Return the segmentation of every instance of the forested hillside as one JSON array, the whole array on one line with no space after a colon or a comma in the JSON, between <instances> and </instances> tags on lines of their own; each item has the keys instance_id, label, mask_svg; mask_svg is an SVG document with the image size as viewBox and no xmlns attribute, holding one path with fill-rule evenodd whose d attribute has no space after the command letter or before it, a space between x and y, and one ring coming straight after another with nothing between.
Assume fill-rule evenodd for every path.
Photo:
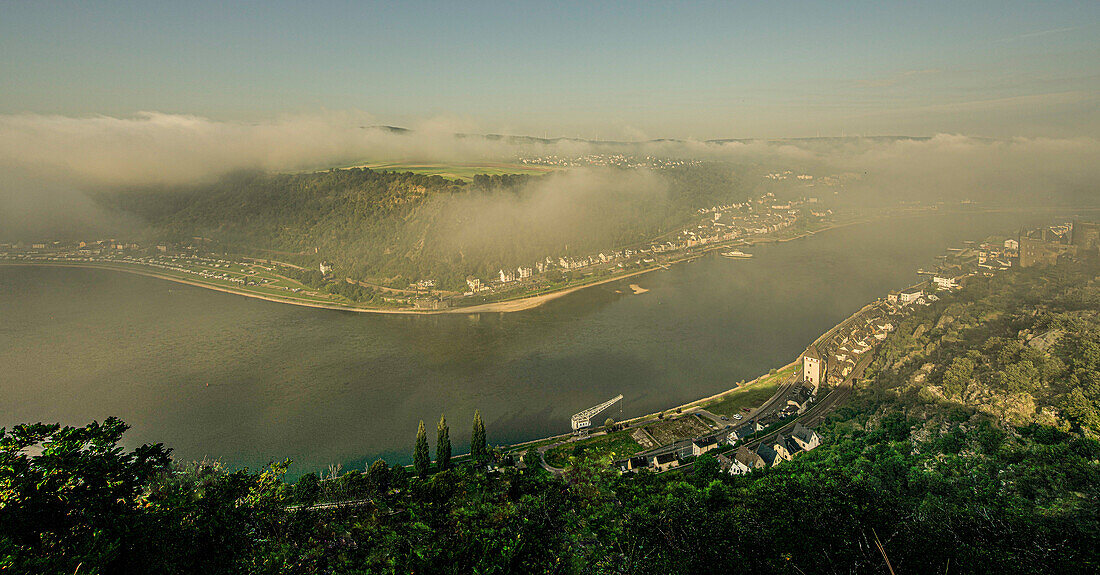
<instances>
[{"instance_id":1,"label":"forested hillside","mask_svg":"<svg viewBox=\"0 0 1100 575\"><path fill-rule=\"evenodd\" d=\"M1100 361L1100 290L1095 263L1078 263L981 279L906 320L878 353L872 376L860 383L854 400L819 428L824 444L788 462L744 476L720 475L716 461L704 454L688 473L621 475L583 461L559 479L535 467L490 472L465 464L416 476L382 462L320 482L312 473L292 484L282 481L285 463L255 472L226 470L214 464L173 464L162 446L147 446L127 453L116 445L126 427L118 420L76 429L40 425L20 426L0 434L0 571L31 573L684 573L741 571L763 573L885 573L887 557L895 573L1096 573L1100 568L1100 446L1097 440ZM359 501L341 509L287 507L336 500Z\"/></svg>"},{"instance_id":2,"label":"forested hillside","mask_svg":"<svg viewBox=\"0 0 1100 575\"><path fill-rule=\"evenodd\" d=\"M1100 430L1100 287L1097 283L1095 262L1064 263L1052 269L1026 269L992 278L973 278L966 290L906 319L888 340L872 368L878 371L877 380L884 392L932 406L967 406L1008 425L1042 424L1067 429L1077 426L1096 432Z\"/></svg>"},{"instance_id":3,"label":"forested hillside","mask_svg":"<svg viewBox=\"0 0 1100 575\"><path fill-rule=\"evenodd\" d=\"M99 196L102 203L142 219L151 226L150 239L185 242L194 237L206 238L221 249L312 264L326 258L347 275L400 287L427 277L451 288L463 287L466 275L490 277L500 269L528 265L549 256L585 255L647 240L686 223L696 208L719 202L744 201L750 192L730 166L714 165L653 171L617 169L585 169L539 176L506 175L478 176L471 183L434 176L352 169L302 174L237 173L210 184L185 188L128 190Z\"/></svg>"}]
</instances>

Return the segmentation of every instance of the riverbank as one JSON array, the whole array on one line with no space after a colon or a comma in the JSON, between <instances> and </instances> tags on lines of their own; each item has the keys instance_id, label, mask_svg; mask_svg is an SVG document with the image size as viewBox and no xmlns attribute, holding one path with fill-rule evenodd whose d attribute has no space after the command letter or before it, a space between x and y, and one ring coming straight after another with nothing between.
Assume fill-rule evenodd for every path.
<instances>
[{"instance_id":1,"label":"riverbank","mask_svg":"<svg viewBox=\"0 0 1100 575\"><path fill-rule=\"evenodd\" d=\"M768 378L772 378L793 368L795 375L800 371L802 358L801 354L796 358L788 363L748 381L738 384L731 388L679 405L624 420L618 423L624 426L631 426L648 421L656 420L660 414L687 412L693 409L706 407L746 388L756 385ZM838 330L879 303L879 299L865 305L842 320L816 338L808 347L816 346L833 335ZM574 435L568 432L562 434L539 438L507 446L505 451L516 452L523 449L566 440Z\"/></svg>"},{"instance_id":2,"label":"riverbank","mask_svg":"<svg viewBox=\"0 0 1100 575\"><path fill-rule=\"evenodd\" d=\"M316 301L297 297L262 293L246 288L225 286L177 276L135 266L93 262L26 261L0 261L1 266L68 267L105 270L129 273L271 302L327 310L377 314L408 315L507 313L529 310L549 302L584 289L627 279L655 271L668 269L671 265L697 259L712 251L743 243L746 239L723 242L701 248L683 257L646 268L568 287L546 293L469 306L437 310L425 310L409 308L393 308L365 307L350 303ZM815 230L804 232L792 237L749 239L753 243L778 243L802 239L828 231L871 222L890 216L880 216L837 223ZM920 214L903 214L911 216Z\"/></svg>"},{"instance_id":3,"label":"riverbank","mask_svg":"<svg viewBox=\"0 0 1100 575\"><path fill-rule=\"evenodd\" d=\"M732 262L712 255L657 275L645 275L565 297L526 313L443 315L426 318L397 315L360 316L265 304L128 275L77 269L0 267L0 324L11 343L0 352L9 379L28 382L9 391L7 424L34 420L80 422L113 413L133 423L138 440L168 439L185 460L215 455L235 466L257 466L272 457L293 457L295 473L324 470L332 462L358 467L380 457L406 464L417 422L446 412L448 420L466 421L480 408L495 445L509 445L569 432L568 416L623 392L624 412L611 414L617 420L650 414L719 394L795 360L807 345L861 306L918 279L913 273L950 247L1004 230L1020 229L1020 218L997 216L900 218L847 228L807 240L756 248L754 261ZM468 425L452 425L452 439L464 449ZM815 282L783 281L794 268ZM630 283L653 289L642 296L630 296ZM723 406L747 397L741 387ZM198 270L199 264L180 259L180 267Z\"/></svg>"},{"instance_id":4,"label":"riverbank","mask_svg":"<svg viewBox=\"0 0 1100 575\"><path fill-rule=\"evenodd\" d=\"M469 306L438 310L423 310L407 308L390 309L305 300L291 296L280 296L256 292L249 289L223 286L136 267L93 262L23 261L0 261L0 266L20 266L63 267L107 270L144 276L261 300L310 308L361 313L411 315L506 313L530 310L549 302L584 289L632 278L655 271L666 270L672 265L697 259L712 251L726 248L739 242L728 241L706 247L680 258L646 268L564 288L547 293ZM868 223L874 219L867 219L837 224L790 238L760 239L752 241L759 243L785 242L803 238L833 229L837 229L860 223ZM647 290L642 291L632 290L636 295Z\"/></svg>"}]
</instances>

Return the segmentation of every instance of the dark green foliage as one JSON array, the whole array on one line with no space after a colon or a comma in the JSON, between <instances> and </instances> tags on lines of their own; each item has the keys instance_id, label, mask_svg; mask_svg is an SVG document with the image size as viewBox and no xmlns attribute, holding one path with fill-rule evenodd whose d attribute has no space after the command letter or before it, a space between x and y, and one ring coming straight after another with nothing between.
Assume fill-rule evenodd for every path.
<instances>
[{"instance_id":1,"label":"dark green foliage","mask_svg":"<svg viewBox=\"0 0 1100 575\"><path fill-rule=\"evenodd\" d=\"M399 464L394 464L390 469L389 479L391 489L402 489L406 488L408 484L409 476L407 469L403 466Z\"/></svg>"},{"instance_id":2,"label":"dark green foliage","mask_svg":"<svg viewBox=\"0 0 1100 575\"><path fill-rule=\"evenodd\" d=\"M701 486L706 485L720 477L720 465L718 460L712 455L708 453L698 456L693 463L693 473L694 483Z\"/></svg>"},{"instance_id":3,"label":"dark green foliage","mask_svg":"<svg viewBox=\"0 0 1100 575\"><path fill-rule=\"evenodd\" d=\"M479 410L475 410L471 439L471 446L470 450L471 456L475 461L482 462L487 458L487 444L484 424Z\"/></svg>"},{"instance_id":4,"label":"dark green foliage","mask_svg":"<svg viewBox=\"0 0 1100 575\"><path fill-rule=\"evenodd\" d=\"M875 378L861 382L849 403L818 428L823 445L776 467L739 477L721 473L715 456L696 457L689 473L615 475L598 458L581 458L560 477L543 470L534 446L522 457L527 469L487 472L459 464L430 476L427 437L421 421L414 456L417 477L377 460L366 470L327 478L308 473L291 486L282 481L287 462L253 473L206 464L172 467L162 446L144 446L128 452L117 446L125 426L116 419L79 429L37 424L0 432L0 573L694 573L730 571L760 573L885 573L879 539L896 573L1095 573L1100 571L1100 445L1088 418L1098 396L1091 390L1100 362L1097 310L1062 308L1060 292L1091 302L1093 275L1057 269L988 282L901 322L899 343L878 352ZM1059 417L1024 413L1032 419L1018 425L987 404L1028 393L1037 406L1061 405L1076 390L1084 399L1080 413ZM944 397L927 391L946 384L945 377L974 395ZM1073 336L1036 341L1030 335L1051 333L1051 329L1072 329ZM334 499L347 505L333 509L290 507ZM935 327L946 312L956 319L951 327ZM38 445L40 456L23 450ZM926 373L926 384L911 378Z\"/></svg>"},{"instance_id":5,"label":"dark green foliage","mask_svg":"<svg viewBox=\"0 0 1100 575\"><path fill-rule=\"evenodd\" d=\"M430 469L430 461L429 450L424 422L421 420L418 428L414 450L413 459L413 465L419 477L426 477Z\"/></svg>"},{"instance_id":6,"label":"dark green foliage","mask_svg":"<svg viewBox=\"0 0 1100 575\"><path fill-rule=\"evenodd\" d=\"M126 453L117 443L128 426L114 418L80 428L41 424L15 426L9 433L0 427L0 541L7 557L0 557L0 571L7 567L16 572L74 572L77 565L84 561L116 569L124 568L136 535L145 486L169 467L169 452L160 445L145 445Z\"/></svg>"},{"instance_id":7,"label":"dark green foliage","mask_svg":"<svg viewBox=\"0 0 1100 575\"><path fill-rule=\"evenodd\" d=\"M389 491L391 480L391 474L390 469L384 460L380 459L371 464L365 473L369 492L373 494L383 494Z\"/></svg>"},{"instance_id":8,"label":"dark green foliage","mask_svg":"<svg viewBox=\"0 0 1100 575\"><path fill-rule=\"evenodd\" d=\"M320 480L317 473L307 473L300 477L294 486L294 497L297 502L304 505L311 505L316 503L321 493Z\"/></svg>"},{"instance_id":9,"label":"dark green foliage","mask_svg":"<svg viewBox=\"0 0 1100 575\"><path fill-rule=\"evenodd\" d=\"M1099 567L1100 442L1036 425L992 436L993 425L977 425L977 433L944 432L961 445L948 453L936 447L943 437L915 438L908 430L913 421L896 413L892 404L859 403L858 415L820 428L827 441L814 451L767 471L740 478L722 474L710 454L695 459L693 476L644 474L619 477L586 460L559 479L538 468L487 475L460 466L423 479L415 478L394 491L379 488L382 476L399 474L377 460L365 474L351 473L322 482L343 486L342 498L357 499L360 481L371 499L346 510L286 511L290 491L280 479L285 463L255 475L201 465L169 474L158 456L152 473L138 457L126 463L141 481L108 498L55 499L66 490L48 483L29 499L14 498L12 493L32 494L28 481L45 477L35 461L21 473L9 465L0 469L4 497L0 501L0 563L18 572L74 572L79 562L83 572L251 573L256 572L331 573L481 572L697 573L719 564L760 572L882 572L881 558L872 541L878 535L898 572L945 572L948 563L966 571L1014 573L1087 573ZM78 520L95 526L95 538L81 545L81 538L31 537L37 512L56 508L55 526ZM75 466L99 468L100 459L121 451L110 442L88 461L68 457L50 467L67 477ZM306 475L293 486L295 500L306 487L316 494L317 475ZM47 556L35 546L50 543ZM97 515L73 511L97 508Z\"/></svg>"},{"instance_id":10,"label":"dark green foliage","mask_svg":"<svg viewBox=\"0 0 1100 575\"><path fill-rule=\"evenodd\" d=\"M522 457L522 460L525 466L529 468L538 468L541 464L541 458L536 447L529 447Z\"/></svg>"},{"instance_id":11,"label":"dark green foliage","mask_svg":"<svg viewBox=\"0 0 1100 575\"><path fill-rule=\"evenodd\" d=\"M437 425L436 463L438 470L443 471L451 468L451 445L449 437L449 428L443 415Z\"/></svg>"}]
</instances>

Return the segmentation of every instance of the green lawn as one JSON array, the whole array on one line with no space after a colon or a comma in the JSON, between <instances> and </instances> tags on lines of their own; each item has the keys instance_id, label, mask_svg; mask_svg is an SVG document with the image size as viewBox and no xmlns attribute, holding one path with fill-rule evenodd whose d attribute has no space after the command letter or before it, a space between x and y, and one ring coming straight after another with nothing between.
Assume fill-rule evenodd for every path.
<instances>
[{"instance_id":1,"label":"green lawn","mask_svg":"<svg viewBox=\"0 0 1100 575\"><path fill-rule=\"evenodd\" d=\"M752 383L738 389L725 396L721 399L704 407L713 413L720 415L732 415L740 411L744 408L752 408L761 404L774 394L782 381L791 375L797 368L796 364L770 375L765 376Z\"/></svg>"},{"instance_id":2,"label":"green lawn","mask_svg":"<svg viewBox=\"0 0 1100 575\"><path fill-rule=\"evenodd\" d=\"M573 443L566 444L549 450L546 454L546 462L555 467L568 467L570 457L587 458L600 458L609 456L615 460L626 458L642 450L641 446L630 437L630 431L624 430Z\"/></svg>"},{"instance_id":3,"label":"green lawn","mask_svg":"<svg viewBox=\"0 0 1100 575\"><path fill-rule=\"evenodd\" d=\"M490 175L519 174L541 175L552 171L550 167L508 163L452 164L438 163L364 163L345 167L364 167L380 171L407 172L426 175L438 175L445 178L471 181L475 175L481 174Z\"/></svg>"}]
</instances>

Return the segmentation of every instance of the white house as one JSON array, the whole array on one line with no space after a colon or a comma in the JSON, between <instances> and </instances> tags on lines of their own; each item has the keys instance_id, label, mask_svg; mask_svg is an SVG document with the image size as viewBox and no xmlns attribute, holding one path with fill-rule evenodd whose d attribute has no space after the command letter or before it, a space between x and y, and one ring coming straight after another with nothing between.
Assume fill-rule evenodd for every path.
<instances>
[{"instance_id":1,"label":"white house","mask_svg":"<svg viewBox=\"0 0 1100 575\"><path fill-rule=\"evenodd\" d=\"M729 474L740 474L747 473L753 469L767 467L768 463L758 453L743 446L734 453L733 462L729 470Z\"/></svg>"},{"instance_id":2,"label":"white house","mask_svg":"<svg viewBox=\"0 0 1100 575\"><path fill-rule=\"evenodd\" d=\"M901 305L907 305L914 302L925 294L922 288L910 288L900 292L898 296L898 300Z\"/></svg>"},{"instance_id":3,"label":"white house","mask_svg":"<svg viewBox=\"0 0 1100 575\"><path fill-rule=\"evenodd\" d=\"M796 445L803 451L809 451L820 445L820 436L812 429L803 426L796 422L795 426L792 432L791 438Z\"/></svg>"},{"instance_id":4,"label":"white house","mask_svg":"<svg viewBox=\"0 0 1100 575\"><path fill-rule=\"evenodd\" d=\"M948 290L960 287L955 278L937 276L933 276L933 282L938 290Z\"/></svg>"}]
</instances>

